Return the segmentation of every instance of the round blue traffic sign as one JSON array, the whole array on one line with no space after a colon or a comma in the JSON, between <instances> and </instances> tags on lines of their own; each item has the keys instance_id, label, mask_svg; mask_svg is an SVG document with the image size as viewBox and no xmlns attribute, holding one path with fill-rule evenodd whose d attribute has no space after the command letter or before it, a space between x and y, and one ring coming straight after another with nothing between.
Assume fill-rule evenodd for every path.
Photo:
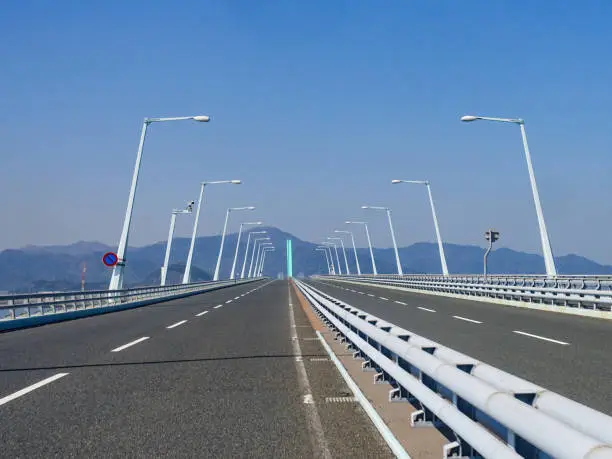
<instances>
[{"instance_id":1,"label":"round blue traffic sign","mask_svg":"<svg viewBox=\"0 0 612 459\"><path fill-rule=\"evenodd\" d=\"M116 253L112 252L108 252L103 255L102 260L105 265L109 267L115 266L118 262L118 257Z\"/></svg>"}]
</instances>

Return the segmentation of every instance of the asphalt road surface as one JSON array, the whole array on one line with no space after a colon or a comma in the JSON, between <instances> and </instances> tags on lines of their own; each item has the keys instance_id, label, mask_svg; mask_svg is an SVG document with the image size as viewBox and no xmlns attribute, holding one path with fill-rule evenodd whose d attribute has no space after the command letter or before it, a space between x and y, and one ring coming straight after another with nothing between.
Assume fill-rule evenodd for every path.
<instances>
[{"instance_id":1,"label":"asphalt road surface","mask_svg":"<svg viewBox=\"0 0 612 459\"><path fill-rule=\"evenodd\" d=\"M612 392L609 387L612 376L612 321L504 306L488 303L415 293L380 287L342 282L310 280L311 285L347 303L420 335L573 399L612 416Z\"/></svg>"},{"instance_id":2,"label":"asphalt road surface","mask_svg":"<svg viewBox=\"0 0 612 459\"><path fill-rule=\"evenodd\" d=\"M314 457L392 457L359 405L341 398L351 395L322 348L286 281L263 281L131 310L0 334L0 456L13 458L54 457L212 457L216 458L257 457L309 458Z\"/></svg>"}]
</instances>

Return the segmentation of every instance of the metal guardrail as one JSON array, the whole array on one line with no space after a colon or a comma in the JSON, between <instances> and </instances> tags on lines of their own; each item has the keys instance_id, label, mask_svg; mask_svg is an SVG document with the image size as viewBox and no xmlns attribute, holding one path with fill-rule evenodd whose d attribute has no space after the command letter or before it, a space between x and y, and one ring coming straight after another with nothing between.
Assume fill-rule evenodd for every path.
<instances>
[{"instance_id":1,"label":"metal guardrail","mask_svg":"<svg viewBox=\"0 0 612 459\"><path fill-rule=\"evenodd\" d=\"M436 276L427 277L380 275L376 276L368 275L357 276L343 275L341 276L314 276L320 278L331 278L362 282L377 285L385 285L436 292L463 295L469 297L480 297L550 305L609 312L612 312L612 290L605 288L596 289L556 287L548 285L519 285L511 283L476 282L472 283L469 277L464 278ZM600 286L604 285L602 279L597 279ZM584 282L585 278L581 278L580 282ZM542 281L548 281L545 277Z\"/></svg>"},{"instance_id":2,"label":"metal guardrail","mask_svg":"<svg viewBox=\"0 0 612 459\"><path fill-rule=\"evenodd\" d=\"M612 458L612 418L551 391L526 381L359 310L300 281L295 282L323 320L354 352L354 357L364 359L362 368L376 370L375 382L388 382L391 386L389 401L408 401L417 408L411 417L411 426L433 426L451 431L455 439L444 447L443 456L513 458L519 457L590 458Z\"/></svg>"},{"instance_id":3,"label":"metal guardrail","mask_svg":"<svg viewBox=\"0 0 612 459\"><path fill-rule=\"evenodd\" d=\"M24 294L0 296L0 322L4 322L14 320L96 308L125 305L130 303L203 291L220 286L248 282L255 279L250 279L243 281L212 281L189 284L182 284L159 287L143 287L111 291L107 290Z\"/></svg>"},{"instance_id":4,"label":"metal guardrail","mask_svg":"<svg viewBox=\"0 0 612 459\"><path fill-rule=\"evenodd\" d=\"M368 274L360 276L366 278L422 281L454 283L482 284L504 286L535 287L540 287L562 289L612 290L612 275L560 275L554 278L550 278L545 275L524 274L484 275L472 274L455 274L447 276L435 274L414 274L406 275L380 274L376 275Z\"/></svg>"}]
</instances>

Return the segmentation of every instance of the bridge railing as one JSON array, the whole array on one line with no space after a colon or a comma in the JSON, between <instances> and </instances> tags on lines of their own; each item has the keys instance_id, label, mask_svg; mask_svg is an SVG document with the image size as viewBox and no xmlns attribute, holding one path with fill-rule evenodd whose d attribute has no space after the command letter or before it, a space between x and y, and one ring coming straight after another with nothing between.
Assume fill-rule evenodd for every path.
<instances>
[{"instance_id":1,"label":"bridge railing","mask_svg":"<svg viewBox=\"0 0 612 459\"><path fill-rule=\"evenodd\" d=\"M468 297L477 297L548 305L608 312L612 312L612 289L610 285L612 278L603 277L567 276L557 279L548 279L544 277L522 276L487 276L486 280L481 276L459 276L411 275L407 276L387 275L365 275L359 276L344 275L340 276L315 276L322 278L331 278L368 283L376 285L385 285L417 290L460 295Z\"/></svg>"},{"instance_id":2,"label":"bridge railing","mask_svg":"<svg viewBox=\"0 0 612 459\"><path fill-rule=\"evenodd\" d=\"M110 291L106 290L40 293L9 295L0 295L0 322L89 309L118 306L149 300L201 292L225 285L251 281L252 279L242 281L212 281L175 285L142 287Z\"/></svg>"},{"instance_id":3,"label":"bridge railing","mask_svg":"<svg viewBox=\"0 0 612 459\"><path fill-rule=\"evenodd\" d=\"M532 383L524 380L380 319L297 280L297 285L322 319L353 352L353 356L364 360L361 368L375 370L374 381L390 383L389 401L408 401L415 407L411 415L411 428L432 426L451 431L453 435L444 449L444 457L485 457L508 458L531 457L580 458L612 457L612 418L606 415Z\"/></svg>"}]
</instances>

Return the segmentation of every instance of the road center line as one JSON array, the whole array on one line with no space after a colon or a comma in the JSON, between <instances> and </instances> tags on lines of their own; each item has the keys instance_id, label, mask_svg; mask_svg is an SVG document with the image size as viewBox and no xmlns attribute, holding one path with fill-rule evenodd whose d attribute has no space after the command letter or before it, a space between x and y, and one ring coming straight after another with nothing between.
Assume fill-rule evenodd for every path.
<instances>
[{"instance_id":1,"label":"road center line","mask_svg":"<svg viewBox=\"0 0 612 459\"><path fill-rule=\"evenodd\" d=\"M384 297L380 297L378 298L385 301L389 301L389 299Z\"/></svg>"},{"instance_id":2,"label":"road center line","mask_svg":"<svg viewBox=\"0 0 612 459\"><path fill-rule=\"evenodd\" d=\"M435 310L424 307L419 306L419 307L416 308L422 310L424 311L433 312L435 313L436 312Z\"/></svg>"},{"instance_id":3,"label":"road center line","mask_svg":"<svg viewBox=\"0 0 612 459\"><path fill-rule=\"evenodd\" d=\"M59 373L52 376L27 387L7 396L0 399L0 406L5 404L28 393L48 384L69 374L70 373Z\"/></svg>"},{"instance_id":4,"label":"road center line","mask_svg":"<svg viewBox=\"0 0 612 459\"><path fill-rule=\"evenodd\" d=\"M238 296L233 299L236 300L237 300L241 297L239 296Z\"/></svg>"},{"instance_id":5,"label":"road center line","mask_svg":"<svg viewBox=\"0 0 612 459\"><path fill-rule=\"evenodd\" d=\"M230 300L228 300L224 303L228 304L232 302L231 298Z\"/></svg>"},{"instance_id":6,"label":"road center line","mask_svg":"<svg viewBox=\"0 0 612 459\"><path fill-rule=\"evenodd\" d=\"M394 302L398 304L406 306L408 304L406 303L401 301L395 300Z\"/></svg>"},{"instance_id":7,"label":"road center line","mask_svg":"<svg viewBox=\"0 0 612 459\"><path fill-rule=\"evenodd\" d=\"M465 321L473 323L481 324L483 322L475 320L459 316L451 316L454 318Z\"/></svg>"},{"instance_id":8,"label":"road center line","mask_svg":"<svg viewBox=\"0 0 612 459\"><path fill-rule=\"evenodd\" d=\"M214 306L214 309L217 309L223 306L224 305L221 304Z\"/></svg>"},{"instance_id":9,"label":"road center line","mask_svg":"<svg viewBox=\"0 0 612 459\"><path fill-rule=\"evenodd\" d=\"M181 321L180 321L165 328L170 329L171 329L179 326L187 322L187 320L183 320Z\"/></svg>"},{"instance_id":10,"label":"road center line","mask_svg":"<svg viewBox=\"0 0 612 459\"><path fill-rule=\"evenodd\" d=\"M208 313L209 311L207 310L202 312L201 312L195 315L198 317L199 317Z\"/></svg>"},{"instance_id":11,"label":"road center line","mask_svg":"<svg viewBox=\"0 0 612 459\"><path fill-rule=\"evenodd\" d=\"M375 295L370 293L366 294L371 297L375 297Z\"/></svg>"},{"instance_id":12,"label":"road center line","mask_svg":"<svg viewBox=\"0 0 612 459\"><path fill-rule=\"evenodd\" d=\"M360 292L356 292L362 295L364 295L364 292L358 291Z\"/></svg>"},{"instance_id":13,"label":"road center line","mask_svg":"<svg viewBox=\"0 0 612 459\"><path fill-rule=\"evenodd\" d=\"M140 338L135 340L124 345L118 347L110 351L113 352L119 352L127 348L146 340L150 338L148 337L142 337Z\"/></svg>"},{"instance_id":14,"label":"road center line","mask_svg":"<svg viewBox=\"0 0 612 459\"><path fill-rule=\"evenodd\" d=\"M553 339L529 333L516 330L512 332L514 333L534 338L562 345L569 345L570 343Z\"/></svg>"}]
</instances>

